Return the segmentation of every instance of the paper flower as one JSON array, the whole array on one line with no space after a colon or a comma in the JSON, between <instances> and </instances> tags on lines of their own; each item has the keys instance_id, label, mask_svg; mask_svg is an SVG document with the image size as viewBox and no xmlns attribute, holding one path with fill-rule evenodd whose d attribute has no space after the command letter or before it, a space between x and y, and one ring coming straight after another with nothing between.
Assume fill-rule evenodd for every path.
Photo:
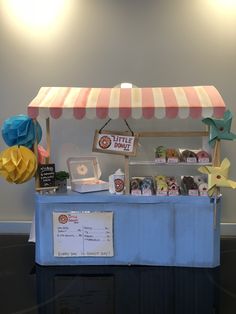
<instances>
[{"instance_id":1,"label":"paper flower","mask_svg":"<svg viewBox=\"0 0 236 314\"><path fill-rule=\"evenodd\" d=\"M222 162L220 166L216 167L212 166L201 166L198 170L202 173L208 174L208 192L209 196L211 196L216 192L216 188L219 187L229 187L235 189L236 187L236 182L229 179L228 180L228 175L230 164L230 162L226 157Z\"/></svg>"},{"instance_id":2,"label":"paper flower","mask_svg":"<svg viewBox=\"0 0 236 314\"><path fill-rule=\"evenodd\" d=\"M38 163L41 164L45 164L46 162L46 158L50 157L49 156L49 153L45 150L43 146L39 145L38 146Z\"/></svg>"},{"instance_id":3,"label":"paper flower","mask_svg":"<svg viewBox=\"0 0 236 314\"><path fill-rule=\"evenodd\" d=\"M14 146L4 150L0 154L0 175L4 177L9 183L14 183L18 184L23 183L31 179L34 175L37 169L37 162L35 154L29 149L23 146Z\"/></svg>"},{"instance_id":4,"label":"paper flower","mask_svg":"<svg viewBox=\"0 0 236 314\"><path fill-rule=\"evenodd\" d=\"M37 121L36 124L36 131L35 129L35 125L32 119L29 117L25 115L16 115L18 116L13 116L5 120L2 127L2 135L5 142L8 146L21 145L31 148L35 142L36 138L36 132L37 134L37 138L38 144L41 140L42 136L42 131L41 127Z\"/></svg>"},{"instance_id":5,"label":"paper flower","mask_svg":"<svg viewBox=\"0 0 236 314\"><path fill-rule=\"evenodd\" d=\"M225 140L234 140L236 137L236 135L230 132L231 125L233 116L232 115L232 114L229 110L224 113L224 115L223 119L206 118L201 121L206 124L211 127L210 128L209 144L213 147L215 144L216 140L220 139Z\"/></svg>"}]
</instances>

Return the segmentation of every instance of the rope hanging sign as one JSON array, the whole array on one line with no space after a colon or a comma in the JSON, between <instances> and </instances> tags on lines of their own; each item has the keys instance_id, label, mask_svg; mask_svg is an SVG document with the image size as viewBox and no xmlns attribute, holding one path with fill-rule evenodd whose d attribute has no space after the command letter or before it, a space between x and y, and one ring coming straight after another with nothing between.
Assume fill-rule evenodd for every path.
<instances>
[{"instance_id":1,"label":"rope hanging sign","mask_svg":"<svg viewBox=\"0 0 236 314\"><path fill-rule=\"evenodd\" d=\"M109 119L100 130L96 130L95 132L93 144L93 151L96 152L115 154L123 155L128 156L136 156L138 141L138 137L131 129L126 120L124 120L129 130L125 132L115 131L103 130L106 125L112 120L110 119Z\"/></svg>"}]
</instances>

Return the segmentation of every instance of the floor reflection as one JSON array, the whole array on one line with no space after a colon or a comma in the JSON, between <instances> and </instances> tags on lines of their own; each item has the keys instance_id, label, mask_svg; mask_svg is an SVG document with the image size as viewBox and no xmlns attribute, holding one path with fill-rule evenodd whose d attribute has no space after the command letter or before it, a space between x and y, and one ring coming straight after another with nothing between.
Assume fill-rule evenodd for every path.
<instances>
[{"instance_id":1,"label":"floor reflection","mask_svg":"<svg viewBox=\"0 0 236 314\"><path fill-rule=\"evenodd\" d=\"M36 265L36 273L39 313L44 314L50 313L67 314L111 314L120 313L124 314L129 313L154 314L158 313L167 314L201 314L218 313L219 301L219 294L215 282L218 282L219 272L219 268L211 269L187 268L130 266L132 267L115 266L43 267Z\"/></svg>"}]
</instances>

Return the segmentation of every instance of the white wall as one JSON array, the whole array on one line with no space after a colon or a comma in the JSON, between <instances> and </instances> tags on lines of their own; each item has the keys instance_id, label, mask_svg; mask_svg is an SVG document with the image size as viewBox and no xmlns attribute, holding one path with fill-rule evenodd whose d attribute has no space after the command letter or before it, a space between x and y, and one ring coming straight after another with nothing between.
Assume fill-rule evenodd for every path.
<instances>
[{"instance_id":1,"label":"white wall","mask_svg":"<svg viewBox=\"0 0 236 314\"><path fill-rule=\"evenodd\" d=\"M215 85L222 95L229 109L236 115L235 99L236 67L236 9L220 10L214 0L108 0L70 0L67 10L61 24L54 30L49 29L42 34L32 32L31 28L25 29L12 24L4 5L6 1L0 0L1 5L0 46L0 124L9 116L26 112L28 103L36 94L41 86L113 86L123 81L129 81L139 86L173 86L196 85ZM102 121L52 121L53 156L58 168L64 168L67 155L78 154L91 154L93 131L102 125ZM0 178L0 220L30 220L34 210L33 198L34 184L33 180L23 185L9 185ZM236 222L236 215L234 203L236 191L224 189L222 222ZM183 126L177 121L168 121L168 124L154 121L129 121L133 129L161 129L165 126L174 130ZM235 142L223 142L222 147L222 158L228 156L232 162L230 177L236 180ZM98 154L105 177L122 163L120 157L108 157ZM124 126L120 121L116 121L111 125L115 129ZM187 121L184 127L191 128L196 126ZM236 132L236 120L233 120L232 131ZM1 139L0 150L3 150L6 146ZM155 143L149 146L150 151L157 145Z\"/></svg>"}]
</instances>

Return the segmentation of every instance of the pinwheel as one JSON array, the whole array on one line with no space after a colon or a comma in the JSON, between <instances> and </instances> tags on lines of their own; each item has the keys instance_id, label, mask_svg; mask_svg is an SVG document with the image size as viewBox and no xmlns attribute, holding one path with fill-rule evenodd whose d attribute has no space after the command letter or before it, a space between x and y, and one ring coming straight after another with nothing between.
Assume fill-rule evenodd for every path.
<instances>
[{"instance_id":1,"label":"pinwheel","mask_svg":"<svg viewBox=\"0 0 236 314\"><path fill-rule=\"evenodd\" d=\"M236 187L236 181L231 181L233 180L228 179L228 175L230 164L230 162L226 157L222 162L220 166L201 166L198 170L202 173L208 174L208 192L209 196L211 196L217 191L217 187L229 187L235 189Z\"/></svg>"},{"instance_id":2,"label":"pinwheel","mask_svg":"<svg viewBox=\"0 0 236 314\"><path fill-rule=\"evenodd\" d=\"M38 144L41 140L42 136L42 130L38 122L36 122L36 126L33 121L30 117L29 117L25 115L16 115L18 116L13 116L5 120L2 127L2 135L5 142L8 146L21 145L31 148L35 142L36 138L36 133L37 135L37 140Z\"/></svg>"},{"instance_id":3,"label":"pinwheel","mask_svg":"<svg viewBox=\"0 0 236 314\"><path fill-rule=\"evenodd\" d=\"M231 128L232 118L233 118L232 114L229 110L224 113L224 115L223 119L206 118L201 121L206 124L211 127L210 128L209 144L213 147L215 144L216 140L221 140L219 139L226 140L233 140L236 138L236 134L231 133L230 128Z\"/></svg>"},{"instance_id":4,"label":"pinwheel","mask_svg":"<svg viewBox=\"0 0 236 314\"><path fill-rule=\"evenodd\" d=\"M23 183L31 179L34 175L37 169L37 162L35 154L29 149L23 146L14 146L4 150L0 154L0 175L4 177L9 183L14 183L18 184Z\"/></svg>"}]
</instances>

